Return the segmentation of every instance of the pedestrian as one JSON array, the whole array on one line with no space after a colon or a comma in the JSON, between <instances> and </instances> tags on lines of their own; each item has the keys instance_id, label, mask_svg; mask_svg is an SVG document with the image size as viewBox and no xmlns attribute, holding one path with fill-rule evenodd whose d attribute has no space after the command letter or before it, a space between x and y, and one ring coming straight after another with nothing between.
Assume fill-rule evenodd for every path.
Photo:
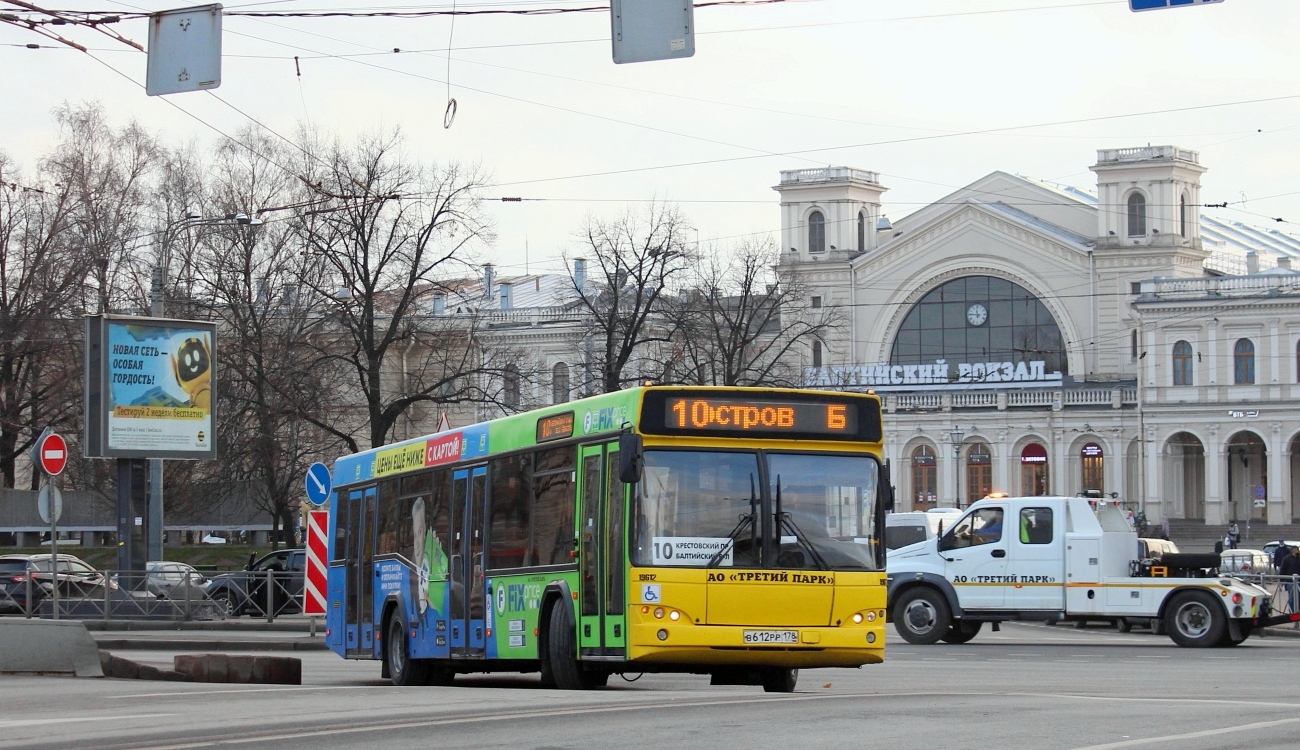
<instances>
[{"instance_id":1,"label":"pedestrian","mask_svg":"<svg viewBox=\"0 0 1300 750\"><path fill-rule=\"evenodd\" d=\"M1275 548L1272 554L1272 561L1274 569L1280 572L1284 560L1290 551L1284 540L1279 539Z\"/></svg>"},{"instance_id":2,"label":"pedestrian","mask_svg":"<svg viewBox=\"0 0 1300 750\"><path fill-rule=\"evenodd\" d=\"M1278 574L1283 577L1283 582L1289 593L1290 608L1288 612L1294 614L1297 610L1297 601L1300 597L1300 547L1291 547L1288 555L1283 560Z\"/></svg>"},{"instance_id":3,"label":"pedestrian","mask_svg":"<svg viewBox=\"0 0 1300 750\"><path fill-rule=\"evenodd\" d=\"M1240 537L1240 533L1238 525L1234 520L1228 527L1228 536L1231 541L1230 549L1236 549L1239 547Z\"/></svg>"},{"instance_id":4,"label":"pedestrian","mask_svg":"<svg viewBox=\"0 0 1300 750\"><path fill-rule=\"evenodd\" d=\"M1170 540L1170 529L1168 516L1161 519L1161 539Z\"/></svg>"}]
</instances>

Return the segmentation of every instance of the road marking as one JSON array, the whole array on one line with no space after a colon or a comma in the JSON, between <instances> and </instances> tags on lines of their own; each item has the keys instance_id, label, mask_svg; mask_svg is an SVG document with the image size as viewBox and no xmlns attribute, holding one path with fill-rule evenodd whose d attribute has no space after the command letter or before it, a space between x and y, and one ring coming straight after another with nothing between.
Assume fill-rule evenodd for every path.
<instances>
[{"instance_id":1,"label":"road marking","mask_svg":"<svg viewBox=\"0 0 1300 750\"><path fill-rule=\"evenodd\" d=\"M388 684L381 685L323 686L280 687L236 689L179 691L173 692L103 696L110 700L117 700L143 698L180 697L207 695L276 692L328 691L341 690L367 690L384 689L391 690L392 686Z\"/></svg>"},{"instance_id":2,"label":"road marking","mask_svg":"<svg viewBox=\"0 0 1300 750\"><path fill-rule=\"evenodd\" d=\"M932 697L939 695L950 697L987 697L989 693L947 693L900 692L886 693L805 694L719 700L656 702L633 705L562 706L546 709L428 719L400 722L389 720L372 724L354 725L298 731L271 731L239 737L231 737L204 739L176 744L135 744L135 750L183 750L221 745L280 742L310 738L452 725L507 721L513 719L530 719L555 716L568 717L576 715L736 705L767 705L772 703L799 702L860 698Z\"/></svg>"},{"instance_id":3,"label":"road marking","mask_svg":"<svg viewBox=\"0 0 1300 750\"><path fill-rule=\"evenodd\" d=\"M1249 730L1264 729L1300 722L1300 718L1292 718L1271 721L1254 723L1174 735L1161 736L1080 747L1074 750L1109 750L1113 748L1121 748L1145 745L1154 743L1190 740Z\"/></svg>"},{"instance_id":4,"label":"road marking","mask_svg":"<svg viewBox=\"0 0 1300 750\"><path fill-rule=\"evenodd\" d=\"M0 729L27 726L35 726L51 724L59 724L75 722L94 722L128 720L165 717L178 715L174 713L153 713L149 714L129 715L105 715L81 717L63 717L51 719L0 720Z\"/></svg>"},{"instance_id":5,"label":"road marking","mask_svg":"<svg viewBox=\"0 0 1300 750\"><path fill-rule=\"evenodd\" d=\"M1282 708L1292 710L1297 706L1293 703L1273 702L1266 702L1255 700L1207 699L1185 698L1160 698L1125 696L1106 696L1074 694L1014 693L1009 695L1019 697L1045 697L1076 700L1111 701L1129 703L1141 702L1152 703L1174 703L1182 705L1190 703L1235 706Z\"/></svg>"}]
</instances>

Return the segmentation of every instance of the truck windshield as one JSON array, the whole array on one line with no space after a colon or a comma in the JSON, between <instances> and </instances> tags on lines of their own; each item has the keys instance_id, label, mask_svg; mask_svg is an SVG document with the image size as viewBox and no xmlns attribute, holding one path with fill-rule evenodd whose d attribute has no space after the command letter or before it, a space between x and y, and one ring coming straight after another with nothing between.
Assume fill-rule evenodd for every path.
<instances>
[{"instance_id":1,"label":"truck windshield","mask_svg":"<svg viewBox=\"0 0 1300 750\"><path fill-rule=\"evenodd\" d=\"M776 567L788 569L873 569L878 463L868 456L799 454L762 454L746 452L646 450L644 458L644 472L634 517L637 521L633 563L637 565L711 567ZM763 545L762 532L770 534L769 544ZM762 548L770 549L769 560L763 560ZM782 522L777 523L778 504Z\"/></svg>"}]
</instances>

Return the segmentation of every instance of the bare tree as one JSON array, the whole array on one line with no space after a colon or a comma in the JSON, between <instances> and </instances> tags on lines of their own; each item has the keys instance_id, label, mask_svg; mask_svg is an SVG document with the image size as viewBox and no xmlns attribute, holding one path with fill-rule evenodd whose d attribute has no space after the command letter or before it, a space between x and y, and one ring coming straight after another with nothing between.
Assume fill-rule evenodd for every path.
<instances>
[{"instance_id":1,"label":"bare tree","mask_svg":"<svg viewBox=\"0 0 1300 750\"><path fill-rule=\"evenodd\" d=\"M771 239L755 242L748 242L700 260L698 278L681 297L678 305L665 313L675 321L674 357L669 360L670 379L692 384L738 386L798 386L802 377L796 351L838 328L838 320L829 307L810 308L808 290L796 279L779 279L774 270L779 260L779 249Z\"/></svg>"},{"instance_id":2,"label":"bare tree","mask_svg":"<svg viewBox=\"0 0 1300 750\"><path fill-rule=\"evenodd\" d=\"M271 515L273 547L278 545L281 530L293 529L302 477L308 464L333 452L337 445L319 444L310 439L316 432L305 428L303 407L322 420L326 390L310 366L315 354L308 342L319 328L323 310L319 299L299 292L306 258L291 221L268 221L257 226L226 222L208 224L195 234L194 250L180 259L178 295L190 294L181 303L219 321L221 380L217 432L222 454L220 478L246 487L253 506ZM290 205L302 197L302 183L275 165L289 160L280 144L249 128L238 135L239 141L219 143L215 152L206 215L222 216ZM169 468L174 476L195 472ZM178 486L168 497L186 490Z\"/></svg>"},{"instance_id":3,"label":"bare tree","mask_svg":"<svg viewBox=\"0 0 1300 750\"><path fill-rule=\"evenodd\" d=\"M0 483L12 489L16 481L16 458L26 452L39 432L47 425L75 428L76 407L80 405L79 350L67 342L79 340L73 307L81 290L83 267L71 236L74 199L67 185L27 185L8 156L0 151ZM36 478L34 471L31 486L35 490Z\"/></svg>"},{"instance_id":4,"label":"bare tree","mask_svg":"<svg viewBox=\"0 0 1300 750\"><path fill-rule=\"evenodd\" d=\"M588 219L580 234L580 248L566 255L565 260L571 276L575 275L573 259L589 257L593 261L590 279L574 279L578 303L591 317L593 332L588 365L592 381L585 389L600 392L616 391L637 380L640 373L632 373L629 365L650 346L673 340L672 318L659 316L662 301L693 261L694 253L684 240L689 228L679 211L671 206L653 203L641 216L630 212L614 220Z\"/></svg>"},{"instance_id":5,"label":"bare tree","mask_svg":"<svg viewBox=\"0 0 1300 750\"><path fill-rule=\"evenodd\" d=\"M369 447L386 444L394 427L413 405L429 402L449 403L483 397L480 385L493 368L476 345L474 325L433 315L433 297L451 290L451 280L466 275L466 255L480 242L491 240L491 231L480 211L478 191L483 181L475 169L454 165L423 167L412 165L401 153L399 136L366 137L350 148L337 143L316 152L321 156L309 166L311 188L331 204L304 217L299 232L318 270L302 281L327 304L329 324L314 339L321 368L341 367L364 406L362 431L368 432ZM356 433L339 420L311 420L355 449L360 449Z\"/></svg>"},{"instance_id":6,"label":"bare tree","mask_svg":"<svg viewBox=\"0 0 1300 750\"><path fill-rule=\"evenodd\" d=\"M63 137L55 149L43 162L42 170L50 180L64 187L72 200L71 229L75 243L85 255L83 268L87 283L85 306L89 312L109 312L129 305L136 306L145 298L137 252L146 233L151 187L149 182L159 159L158 143L138 123L132 122L116 130L108 122L102 106L89 103L76 108L66 103L54 112Z\"/></svg>"}]
</instances>

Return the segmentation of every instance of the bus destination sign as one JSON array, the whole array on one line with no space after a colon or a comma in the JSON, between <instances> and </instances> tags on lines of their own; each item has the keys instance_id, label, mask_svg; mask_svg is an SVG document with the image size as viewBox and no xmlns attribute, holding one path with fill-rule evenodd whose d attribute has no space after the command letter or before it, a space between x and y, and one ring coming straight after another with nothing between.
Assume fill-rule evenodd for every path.
<instances>
[{"instance_id":1,"label":"bus destination sign","mask_svg":"<svg viewBox=\"0 0 1300 750\"><path fill-rule=\"evenodd\" d=\"M856 405L845 402L779 401L697 397L670 397L665 400L665 425L668 429L751 434L775 434L794 433L820 435L856 435L858 430Z\"/></svg>"},{"instance_id":2,"label":"bus destination sign","mask_svg":"<svg viewBox=\"0 0 1300 750\"><path fill-rule=\"evenodd\" d=\"M575 415L573 411L539 418L537 422L536 442L540 443L572 437L573 432Z\"/></svg>"}]
</instances>

